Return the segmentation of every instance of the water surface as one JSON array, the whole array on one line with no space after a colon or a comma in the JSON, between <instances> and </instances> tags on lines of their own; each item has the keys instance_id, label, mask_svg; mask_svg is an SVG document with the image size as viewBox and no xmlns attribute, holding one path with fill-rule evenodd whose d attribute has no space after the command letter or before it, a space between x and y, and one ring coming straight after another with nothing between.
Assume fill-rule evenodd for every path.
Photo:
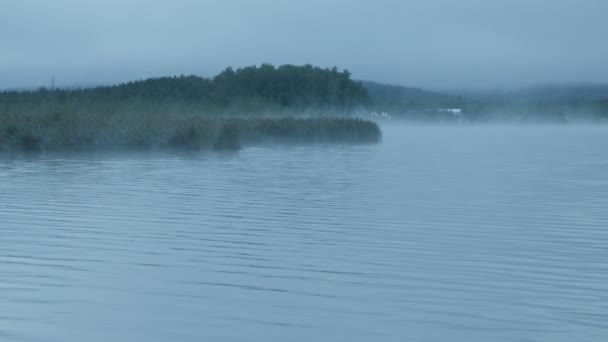
<instances>
[{"instance_id":1,"label":"water surface","mask_svg":"<svg viewBox=\"0 0 608 342\"><path fill-rule=\"evenodd\" d=\"M0 340L68 342L145 341L599 341L608 338L608 127L424 127L386 126L382 144L370 145L259 146L232 153L176 153L15 156L0 157Z\"/></svg>"}]
</instances>

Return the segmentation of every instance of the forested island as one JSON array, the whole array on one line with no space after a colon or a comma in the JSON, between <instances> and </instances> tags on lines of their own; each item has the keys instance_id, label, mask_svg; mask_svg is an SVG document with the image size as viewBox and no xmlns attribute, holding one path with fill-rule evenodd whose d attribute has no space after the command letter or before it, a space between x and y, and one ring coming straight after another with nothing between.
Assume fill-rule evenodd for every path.
<instances>
[{"instance_id":1,"label":"forested island","mask_svg":"<svg viewBox=\"0 0 608 342\"><path fill-rule=\"evenodd\" d=\"M266 142L377 142L382 134L376 123L351 116L356 110L371 105L371 100L367 91L360 83L352 80L349 72L315 67L286 65L277 67L266 64L234 70L229 68L212 78L193 76L161 77L111 86L102 86L84 89L40 89L33 91L7 91L0 93L0 150L37 150L191 148L235 149L244 145Z\"/></svg>"},{"instance_id":2,"label":"forested island","mask_svg":"<svg viewBox=\"0 0 608 342\"><path fill-rule=\"evenodd\" d=\"M346 69L305 66L262 64L238 69L228 68L212 78L194 76L159 77L115 85L85 88L18 90L0 92L0 151L187 148L192 149L230 149L267 142L295 143L316 142L378 142L382 134L376 121L389 120L429 123L608 123L608 86L547 86L507 92L437 92L414 88L354 80Z\"/></svg>"}]
</instances>

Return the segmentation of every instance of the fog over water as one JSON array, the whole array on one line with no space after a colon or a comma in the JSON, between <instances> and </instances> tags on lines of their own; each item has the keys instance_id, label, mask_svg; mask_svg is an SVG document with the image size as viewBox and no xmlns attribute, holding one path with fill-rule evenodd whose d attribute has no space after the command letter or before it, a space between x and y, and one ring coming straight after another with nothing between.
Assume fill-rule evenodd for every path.
<instances>
[{"instance_id":1,"label":"fog over water","mask_svg":"<svg viewBox=\"0 0 608 342\"><path fill-rule=\"evenodd\" d=\"M486 126L448 127L391 126L384 126L384 138L381 144L359 145L257 146L234 153L70 154L2 157L0 166L0 340L8 342L37 341L59 342L102 341L264 341L269 340L318 341L601 341L608 335L608 219L607 128L578 126L508 127Z\"/></svg>"},{"instance_id":2,"label":"fog over water","mask_svg":"<svg viewBox=\"0 0 608 342\"><path fill-rule=\"evenodd\" d=\"M608 10L608 2L601 0L513 0L509 1L483 0L383 0L377 1L325 0L258 0L186 0L164 1L122 0L87 1L73 0L38 1L34 0L3 0L0 15L0 88L50 85L51 76L56 76L57 85L73 85L104 84L163 75L192 74L211 76L228 66L236 67L262 63L283 64L311 64L326 67L337 66L351 70L355 78L429 88L514 86L558 82L608 82L608 45L604 43L608 30L605 14Z\"/></svg>"}]
</instances>

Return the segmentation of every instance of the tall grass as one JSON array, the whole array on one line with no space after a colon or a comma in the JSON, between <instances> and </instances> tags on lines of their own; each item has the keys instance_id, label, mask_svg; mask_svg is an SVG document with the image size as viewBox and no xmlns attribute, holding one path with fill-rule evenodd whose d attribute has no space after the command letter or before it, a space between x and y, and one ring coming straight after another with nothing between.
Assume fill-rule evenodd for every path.
<instances>
[{"instance_id":1,"label":"tall grass","mask_svg":"<svg viewBox=\"0 0 608 342\"><path fill-rule=\"evenodd\" d=\"M0 112L0 151L42 151L65 150L128 149L161 149L168 148L191 149L237 149L243 146L268 142L282 143L337 142L359 143L364 142L377 142L381 136L380 129L375 123L358 119L332 117L314 118L306 118L284 117L280 118L214 117L199 115L162 114L157 112L147 114L137 111L123 113L113 112L107 113L80 111L64 111L42 112L25 113Z\"/></svg>"}]
</instances>

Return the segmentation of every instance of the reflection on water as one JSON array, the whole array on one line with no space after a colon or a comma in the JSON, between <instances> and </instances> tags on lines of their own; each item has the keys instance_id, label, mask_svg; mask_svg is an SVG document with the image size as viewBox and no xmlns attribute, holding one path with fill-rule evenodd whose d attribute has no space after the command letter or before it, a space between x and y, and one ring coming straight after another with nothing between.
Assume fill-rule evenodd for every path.
<instances>
[{"instance_id":1,"label":"reflection on water","mask_svg":"<svg viewBox=\"0 0 608 342\"><path fill-rule=\"evenodd\" d=\"M377 145L350 146L256 147L228 155L214 153L184 154L57 155L6 157L0 161L0 340L5 341L299 341L600 341L608 336L608 129L584 127L504 128L481 127L427 128L385 127L384 141Z\"/></svg>"}]
</instances>

